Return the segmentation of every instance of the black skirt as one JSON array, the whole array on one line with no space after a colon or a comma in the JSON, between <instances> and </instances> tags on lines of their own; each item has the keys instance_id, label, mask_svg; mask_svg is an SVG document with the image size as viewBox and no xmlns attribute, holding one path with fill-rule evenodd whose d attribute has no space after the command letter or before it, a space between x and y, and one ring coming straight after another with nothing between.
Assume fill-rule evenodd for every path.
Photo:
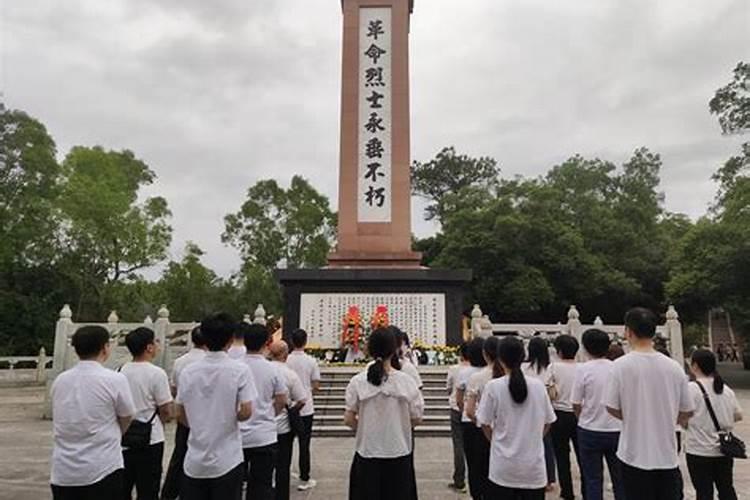
<instances>
[{"instance_id":1,"label":"black skirt","mask_svg":"<svg viewBox=\"0 0 750 500\"><path fill-rule=\"evenodd\" d=\"M417 500L417 488L413 457L413 453L402 457L385 459L381 458L365 458L355 453L350 473L349 500Z\"/></svg>"}]
</instances>

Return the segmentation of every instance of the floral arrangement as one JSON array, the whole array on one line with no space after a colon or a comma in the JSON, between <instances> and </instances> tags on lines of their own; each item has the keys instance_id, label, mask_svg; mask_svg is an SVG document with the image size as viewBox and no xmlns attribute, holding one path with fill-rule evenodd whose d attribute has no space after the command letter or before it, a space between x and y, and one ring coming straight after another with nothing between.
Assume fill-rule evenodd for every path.
<instances>
[{"instance_id":1,"label":"floral arrangement","mask_svg":"<svg viewBox=\"0 0 750 500\"><path fill-rule=\"evenodd\" d=\"M364 340L363 337L362 321L360 312L358 306L350 306L342 321L342 345L346 348L351 347L354 352L360 352L360 342Z\"/></svg>"},{"instance_id":2,"label":"floral arrangement","mask_svg":"<svg viewBox=\"0 0 750 500\"><path fill-rule=\"evenodd\" d=\"M458 361L458 348L453 346L439 345L430 345L417 341L412 344L412 350L421 365L435 366L456 364ZM327 348L320 346L310 345L304 350L309 354L328 366L360 366L369 362L370 357L364 357L353 362L346 363L346 348L340 349Z\"/></svg>"}]
</instances>

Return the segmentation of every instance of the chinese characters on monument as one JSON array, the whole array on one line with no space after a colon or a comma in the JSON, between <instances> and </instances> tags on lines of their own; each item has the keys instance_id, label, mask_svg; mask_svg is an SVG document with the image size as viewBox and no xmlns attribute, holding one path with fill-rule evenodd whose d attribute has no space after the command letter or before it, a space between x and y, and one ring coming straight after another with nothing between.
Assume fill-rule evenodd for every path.
<instances>
[{"instance_id":1,"label":"chinese characters on monument","mask_svg":"<svg viewBox=\"0 0 750 500\"><path fill-rule=\"evenodd\" d=\"M358 222L391 222L391 99L392 95L391 52L391 8L361 8L360 12L359 69L359 122L358 209Z\"/></svg>"}]
</instances>

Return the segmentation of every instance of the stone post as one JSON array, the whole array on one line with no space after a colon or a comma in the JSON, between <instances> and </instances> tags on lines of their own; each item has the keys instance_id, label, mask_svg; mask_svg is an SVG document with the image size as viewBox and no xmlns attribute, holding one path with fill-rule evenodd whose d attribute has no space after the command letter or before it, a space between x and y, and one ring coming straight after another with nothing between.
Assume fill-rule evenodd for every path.
<instances>
[{"instance_id":1,"label":"stone post","mask_svg":"<svg viewBox=\"0 0 750 500\"><path fill-rule=\"evenodd\" d=\"M254 313L254 318L253 323L265 326L267 322L266 319L266 312L262 304L258 304L258 305Z\"/></svg>"},{"instance_id":2,"label":"stone post","mask_svg":"<svg viewBox=\"0 0 750 500\"><path fill-rule=\"evenodd\" d=\"M46 382L46 352L44 347L42 346L39 351L38 356L37 362L36 381L39 382Z\"/></svg>"},{"instance_id":3,"label":"stone post","mask_svg":"<svg viewBox=\"0 0 750 500\"><path fill-rule=\"evenodd\" d=\"M580 314L575 305L571 305L568 312L567 333L575 337L580 343L581 339L582 331L582 325L580 319Z\"/></svg>"},{"instance_id":4,"label":"stone post","mask_svg":"<svg viewBox=\"0 0 750 500\"><path fill-rule=\"evenodd\" d=\"M673 305L670 305L666 313L666 324L668 336L670 343L670 349L671 357L677 361L682 366L684 366L685 359L681 324L679 320L679 316Z\"/></svg>"},{"instance_id":5,"label":"stone post","mask_svg":"<svg viewBox=\"0 0 750 500\"><path fill-rule=\"evenodd\" d=\"M481 337L482 333L482 310L478 304L474 304L473 308L471 312L471 320L470 329L472 338Z\"/></svg>"},{"instance_id":6,"label":"stone post","mask_svg":"<svg viewBox=\"0 0 750 500\"><path fill-rule=\"evenodd\" d=\"M60 311L58 320L56 326L53 353L53 363L50 377L47 377L44 406L42 417L46 419L52 419L52 414L51 401L49 392L56 376L63 372L67 368L66 361L68 356L69 342L69 335L73 328L72 313L70 306L66 303Z\"/></svg>"},{"instance_id":7,"label":"stone post","mask_svg":"<svg viewBox=\"0 0 750 500\"><path fill-rule=\"evenodd\" d=\"M596 316L596 317L593 324L596 326L603 326L604 324L604 323L600 316Z\"/></svg>"},{"instance_id":8,"label":"stone post","mask_svg":"<svg viewBox=\"0 0 750 500\"><path fill-rule=\"evenodd\" d=\"M170 323L169 318L169 311L166 305L161 305L158 311L158 317L153 326L156 339L159 341L161 348L157 357L154 361L159 366L168 371L169 371L170 367L166 366L168 361L167 356L168 351L167 338Z\"/></svg>"}]
</instances>

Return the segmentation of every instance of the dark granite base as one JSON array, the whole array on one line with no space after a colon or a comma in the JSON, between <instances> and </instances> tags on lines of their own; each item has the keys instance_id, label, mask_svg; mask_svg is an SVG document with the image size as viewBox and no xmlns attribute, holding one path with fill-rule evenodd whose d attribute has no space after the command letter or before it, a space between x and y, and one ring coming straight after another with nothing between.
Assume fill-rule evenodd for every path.
<instances>
[{"instance_id":1,"label":"dark granite base","mask_svg":"<svg viewBox=\"0 0 750 500\"><path fill-rule=\"evenodd\" d=\"M472 279L471 270L409 269L331 268L322 269L275 270L275 276L282 286L284 301L284 315L283 332L286 336L299 327L300 317L300 297L304 293L445 293L446 317L446 344L457 345L462 341L462 314L467 283Z\"/></svg>"}]
</instances>

